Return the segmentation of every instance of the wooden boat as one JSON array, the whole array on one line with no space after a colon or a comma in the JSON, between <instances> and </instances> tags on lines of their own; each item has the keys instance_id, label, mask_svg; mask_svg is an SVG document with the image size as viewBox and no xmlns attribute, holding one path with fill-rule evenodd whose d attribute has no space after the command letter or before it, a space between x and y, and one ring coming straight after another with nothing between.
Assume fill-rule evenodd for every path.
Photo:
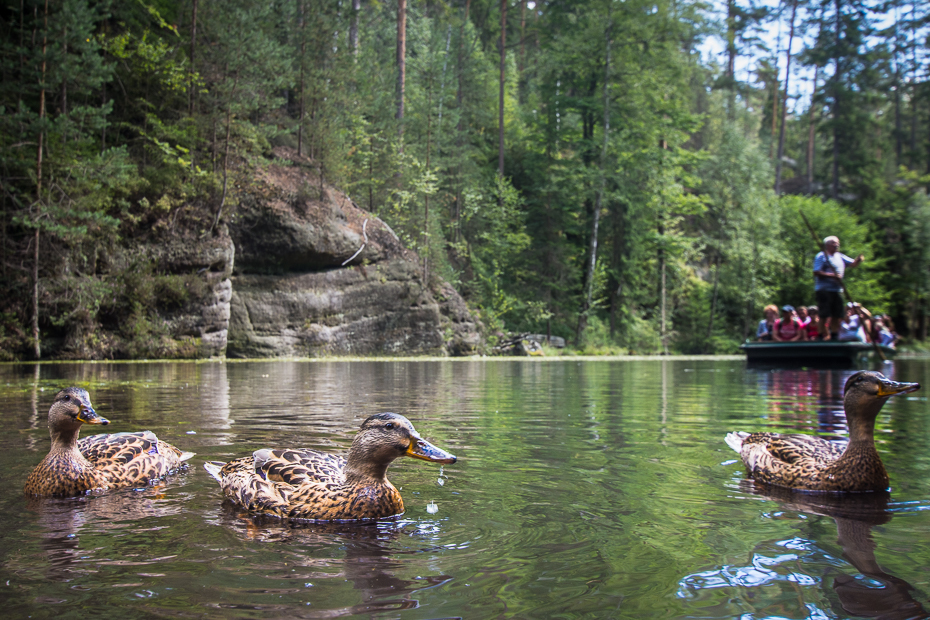
<instances>
[{"instance_id":1,"label":"wooden boat","mask_svg":"<svg viewBox=\"0 0 930 620\"><path fill-rule=\"evenodd\" d=\"M870 343L854 342L820 341L783 342L764 341L760 342L747 342L739 347L746 353L748 363L787 365L794 366L819 366L852 367L865 358L876 354L876 346ZM880 344L878 347L886 359L892 359L896 353L895 349Z\"/></svg>"}]
</instances>

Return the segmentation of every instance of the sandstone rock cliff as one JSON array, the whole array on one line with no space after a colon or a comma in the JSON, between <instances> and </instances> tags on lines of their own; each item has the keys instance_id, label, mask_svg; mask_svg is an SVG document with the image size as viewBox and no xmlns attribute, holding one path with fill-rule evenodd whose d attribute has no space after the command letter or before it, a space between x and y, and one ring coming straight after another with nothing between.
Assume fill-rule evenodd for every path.
<instances>
[{"instance_id":1,"label":"sandstone rock cliff","mask_svg":"<svg viewBox=\"0 0 930 620\"><path fill-rule=\"evenodd\" d=\"M136 237L124 245L95 249L94 262L81 265L81 270L66 261L57 266L57 275L43 280L51 298L58 299L57 316L43 328L43 349L47 358L70 359L245 357L349 355L463 355L475 352L480 344L479 326L455 289L438 279L425 284L416 258L385 223L356 206L342 193L328 186L320 187L315 171L298 165L271 165L251 175L247 186L239 187L218 228L208 229L214 214L190 204L166 219L155 222L150 237Z\"/></svg>"},{"instance_id":2,"label":"sandstone rock cliff","mask_svg":"<svg viewBox=\"0 0 930 620\"><path fill-rule=\"evenodd\" d=\"M424 282L415 258L385 223L353 204L344 194L328 186L310 185L303 169L296 166L271 165L260 174L249 191L240 194L239 203L229 223L229 235L237 251L232 278L226 356L247 357L396 354L467 354L475 351L480 342L478 326L461 297L450 285L439 282L432 291Z\"/></svg>"}]
</instances>

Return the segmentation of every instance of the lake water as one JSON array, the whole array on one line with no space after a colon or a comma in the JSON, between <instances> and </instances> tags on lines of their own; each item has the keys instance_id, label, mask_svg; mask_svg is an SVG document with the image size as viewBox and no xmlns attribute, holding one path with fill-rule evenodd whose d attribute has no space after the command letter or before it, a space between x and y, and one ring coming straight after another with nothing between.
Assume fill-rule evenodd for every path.
<instances>
[{"instance_id":1,"label":"lake water","mask_svg":"<svg viewBox=\"0 0 930 620\"><path fill-rule=\"evenodd\" d=\"M923 390L891 399L879 417L877 437L892 482L892 495L829 501L810 496L768 495L744 481L744 469L722 439L727 430L796 430L843 437L842 389L849 370L754 370L738 359L607 360L307 361L0 365L0 408L7 420L0 444L0 598L6 618L327 618L345 616L388 618L928 618L930 585L930 360L900 360L882 367L887 376L924 384ZM373 525L300 525L251 518L229 504L202 466L203 460L226 460L265 447L306 447L343 453L364 417L383 410L404 413L426 438L460 458L450 467L401 458L388 471L408 507L402 518ZM87 388L97 412L111 420L110 432L148 429L196 456L188 470L155 487L66 500L25 500L20 491L27 474L49 449L46 414L56 390L74 384Z\"/></svg>"}]
</instances>

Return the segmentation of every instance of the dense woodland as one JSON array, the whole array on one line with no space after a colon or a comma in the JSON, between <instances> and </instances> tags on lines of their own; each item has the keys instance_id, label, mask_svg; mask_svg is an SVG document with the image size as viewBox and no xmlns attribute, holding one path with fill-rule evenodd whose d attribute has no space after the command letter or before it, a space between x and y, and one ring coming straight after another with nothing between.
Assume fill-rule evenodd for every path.
<instances>
[{"instance_id":1,"label":"dense woodland","mask_svg":"<svg viewBox=\"0 0 930 620\"><path fill-rule=\"evenodd\" d=\"M311 174L347 192L359 206L386 220L418 255L426 278L451 281L482 316L490 335L521 331L559 335L583 352L732 352L754 329L765 303L813 303L811 264L818 247L800 214L804 212L818 236L840 235L845 253L867 257L848 277L849 294L874 311L889 312L905 341L925 341L930 302L930 5L914 0L797 0L767 5L751 0L551 0L178 0L4 0L0 12L0 185L0 348L5 358L39 356L42 331L75 319L93 325L109 316L146 317L149 297L138 293L140 272L116 276L98 265L108 249L180 227L207 236L236 214L238 189L284 145L306 160Z\"/></svg>"}]
</instances>

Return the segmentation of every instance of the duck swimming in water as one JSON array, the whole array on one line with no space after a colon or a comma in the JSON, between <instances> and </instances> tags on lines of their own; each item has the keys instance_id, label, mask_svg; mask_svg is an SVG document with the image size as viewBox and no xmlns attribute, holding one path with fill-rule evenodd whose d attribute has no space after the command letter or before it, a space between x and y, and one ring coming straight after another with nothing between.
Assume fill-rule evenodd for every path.
<instances>
[{"instance_id":1,"label":"duck swimming in water","mask_svg":"<svg viewBox=\"0 0 930 620\"><path fill-rule=\"evenodd\" d=\"M751 478L758 482L801 491L852 492L885 491L889 486L889 478L874 444L874 427L876 418L888 398L896 394L912 392L920 388L919 383L906 383L891 381L879 372L861 371L851 376L844 386L844 405L849 431L849 442L845 447L818 437L796 434L730 432L725 439L727 444L739 454Z\"/></svg>"},{"instance_id":2,"label":"duck swimming in water","mask_svg":"<svg viewBox=\"0 0 930 620\"><path fill-rule=\"evenodd\" d=\"M456 457L434 446L421 437L406 417L394 413L383 413L370 416L364 421L345 458L310 450L294 449L261 449L248 456L225 463L205 462L205 468L218 481L228 499L252 512L293 519L317 521L370 520L398 515L404 512L404 503L399 493L386 477L388 466L398 457L405 456L445 464L456 463Z\"/></svg>"},{"instance_id":3,"label":"duck swimming in water","mask_svg":"<svg viewBox=\"0 0 930 620\"><path fill-rule=\"evenodd\" d=\"M177 469L195 454L182 451L164 441L159 440L154 433L147 431L95 435L78 440L82 424L108 425L109 421L96 413L92 406L87 391L76 386L59 391L49 411L49 428L51 439L51 448L48 454L32 472L25 483L24 491L27 495L44 496L74 496L96 489L110 489L141 485L160 478Z\"/></svg>"}]
</instances>

